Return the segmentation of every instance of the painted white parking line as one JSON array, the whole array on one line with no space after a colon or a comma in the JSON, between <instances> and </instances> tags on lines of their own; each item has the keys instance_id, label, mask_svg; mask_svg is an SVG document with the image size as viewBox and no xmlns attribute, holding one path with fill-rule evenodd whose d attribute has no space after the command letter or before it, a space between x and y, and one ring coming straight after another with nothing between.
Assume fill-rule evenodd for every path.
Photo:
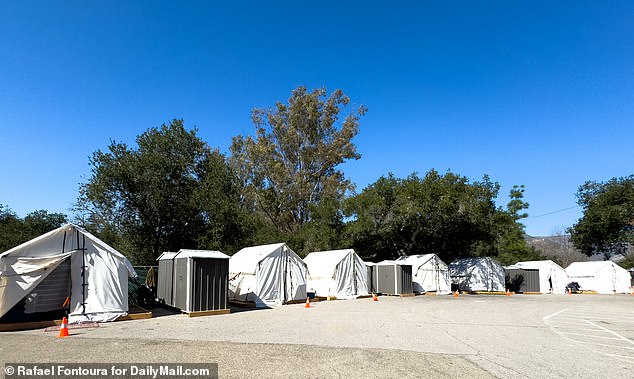
<instances>
[{"instance_id":1,"label":"painted white parking line","mask_svg":"<svg viewBox=\"0 0 634 379\"><path fill-rule=\"evenodd\" d=\"M595 335L582 334L578 333L566 332L560 332L567 335L584 336L582 337L598 338L616 340L620 340L620 339L615 337L611 337Z\"/></svg>"},{"instance_id":2,"label":"painted white parking line","mask_svg":"<svg viewBox=\"0 0 634 379\"><path fill-rule=\"evenodd\" d=\"M585 320L570 320L572 321L564 320L551 320L553 319L546 321L547 324L551 324L555 326L562 325L569 325L573 327L576 325L580 327L582 326L586 326Z\"/></svg>"},{"instance_id":3,"label":"painted white parking line","mask_svg":"<svg viewBox=\"0 0 634 379\"><path fill-rule=\"evenodd\" d=\"M566 311L571 308L566 308L566 309L559 311L544 317L543 320L546 321L553 317L558 315Z\"/></svg>"},{"instance_id":4,"label":"painted white parking line","mask_svg":"<svg viewBox=\"0 0 634 379\"><path fill-rule=\"evenodd\" d=\"M599 310L570 307L544 317L543 321L555 333L564 339L584 346L597 353L630 362L634 361L634 341L614 331L602 326L596 323L605 323L620 329L625 327L629 330L634 322L631 314L625 315L616 315L612 312L601 314Z\"/></svg>"},{"instance_id":5,"label":"painted white parking line","mask_svg":"<svg viewBox=\"0 0 634 379\"><path fill-rule=\"evenodd\" d=\"M634 361L634 357L629 356L625 356L616 354L605 353L606 356L617 357L617 358L621 358Z\"/></svg>"},{"instance_id":6,"label":"painted white parking line","mask_svg":"<svg viewBox=\"0 0 634 379\"><path fill-rule=\"evenodd\" d=\"M568 327L564 326L557 326L557 328L562 329L572 329L576 331L586 331L591 332L606 333L606 331L597 329L581 328L576 327L572 326Z\"/></svg>"},{"instance_id":7,"label":"painted white parking line","mask_svg":"<svg viewBox=\"0 0 634 379\"><path fill-rule=\"evenodd\" d=\"M571 316L567 316L567 319L574 320L589 320L610 321L615 322L626 321L630 321L628 322L634 321L634 317L632 318L622 318L618 317L602 316L596 315L598 316L591 316L581 315L579 316L573 315Z\"/></svg>"},{"instance_id":8,"label":"painted white parking line","mask_svg":"<svg viewBox=\"0 0 634 379\"><path fill-rule=\"evenodd\" d=\"M634 347L623 346L613 345L604 344L598 343L594 343L592 344L596 345L613 348L623 349L630 350L634 351Z\"/></svg>"},{"instance_id":9,"label":"painted white parking line","mask_svg":"<svg viewBox=\"0 0 634 379\"><path fill-rule=\"evenodd\" d=\"M631 340L613 331L596 324L590 321L586 320L587 323L592 325L596 327L604 330L614 335L620 339L634 345L634 341Z\"/></svg>"}]
</instances>

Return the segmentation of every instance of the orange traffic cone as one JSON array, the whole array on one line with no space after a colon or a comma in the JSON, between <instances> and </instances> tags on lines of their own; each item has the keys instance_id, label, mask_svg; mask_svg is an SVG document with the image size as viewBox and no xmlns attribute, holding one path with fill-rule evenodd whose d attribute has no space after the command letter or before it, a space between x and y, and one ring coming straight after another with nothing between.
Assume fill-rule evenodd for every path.
<instances>
[{"instance_id":1,"label":"orange traffic cone","mask_svg":"<svg viewBox=\"0 0 634 379\"><path fill-rule=\"evenodd\" d=\"M310 308L310 298L309 300L308 296L305 304L305 308Z\"/></svg>"},{"instance_id":2,"label":"orange traffic cone","mask_svg":"<svg viewBox=\"0 0 634 379\"><path fill-rule=\"evenodd\" d=\"M506 292L506 296L509 297L511 296L511 294L509 290L507 288Z\"/></svg>"},{"instance_id":3,"label":"orange traffic cone","mask_svg":"<svg viewBox=\"0 0 634 379\"><path fill-rule=\"evenodd\" d=\"M460 291L456 290L453 295L454 298L457 298L459 296L459 292Z\"/></svg>"},{"instance_id":4,"label":"orange traffic cone","mask_svg":"<svg viewBox=\"0 0 634 379\"><path fill-rule=\"evenodd\" d=\"M378 301L378 297L376 293L373 293L373 301Z\"/></svg>"},{"instance_id":5,"label":"orange traffic cone","mask_svg":"<svg viewBox=\"0 0 634 379\"><path fill-rule=\"evenodd\" d=\"M572 289L570 288L568 288L568 295L572 295Z\"/></svg>"},{"instance_id":6,"label":"orange traffic cone","mask_svg":"<svg viewBox=\"0 0 634 379\"><path fill-rule=\"evenodd\" d=\"M57 338L61 338L68 337L69 335L66 316L64 317L61 325L59 334L57 337Z\"/></svg>"}]
</instances>

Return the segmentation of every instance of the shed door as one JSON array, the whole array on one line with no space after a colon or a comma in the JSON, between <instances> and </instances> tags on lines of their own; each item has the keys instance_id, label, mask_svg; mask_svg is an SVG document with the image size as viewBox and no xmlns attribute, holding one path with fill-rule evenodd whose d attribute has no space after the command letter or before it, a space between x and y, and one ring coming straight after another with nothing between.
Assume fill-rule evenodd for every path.
<instances>
[{"instance_id":1,"label":"shed door","mask_svg":"<svg viewBox=\"0 0 634 379\"><path fill-rule=\"evenodd\" d=\"M395 270L393 265L380 265L375 267L377 280L376 285L377 292L385 294L396 294L395 275Z\"/></svg>"},{"instance_id":2,"label":"shed door","mask_svg":"<svg viewBox=\"0 0 634 379\"><path fill-rule=\"evenodd\" d=\"M182 310L186 310L187 304L187 296L188 292L187 283L188 279L187 264L187 258L183 258L179 259L175 259L173 268L174 272L174 286L173 299L174 307Z\"/></svg>"}]
</instances>

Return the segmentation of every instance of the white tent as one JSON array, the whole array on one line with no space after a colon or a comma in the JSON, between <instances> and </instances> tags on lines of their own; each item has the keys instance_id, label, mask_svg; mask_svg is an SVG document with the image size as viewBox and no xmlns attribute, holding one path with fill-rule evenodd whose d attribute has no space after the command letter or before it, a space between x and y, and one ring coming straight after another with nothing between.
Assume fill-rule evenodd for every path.
<instances>
[{"instance_id":1,"label":"white tent","mask_svg":"<svg viewBox=\"0 0 634 379\"><path fill-rule=\"evenodd\" d=\"M418 255L404 256L397 259L399 263L407 264L412 266L413 288L415 292L423 293L426 292L435 292L438 294L447 294L451 293L451 283L448 266L435 254L426 254L422 255Z\"/></svg>"},{"instance_id":2,"label":"white tent","mask_svg":"<svg viewBox=\"0 0 634 379\"><path fill-rule=\"evenodd\" d=\"M478 258L468 258L462 259L452 262L449 266L449 270L452 282L457 284L460 290L471 291L505 291L505 273L503 268L500 263L489 257L480 257Z\"/></svg>"},{"instance_id":3,"label":"white tent","mask_svg":"<svg viewBox=\"0 0 634 379\"><path fill-rule=\"evenodd\" d=\"M229 263L229 298L239 300L255 302L258 307L274 305L281 305L290 301L306 299L306 283L307 267L303 260L284 243L273 244L243 248L231 257Z\"/></svg>"},{"instance_id":4,"label":"white tent","mask_svg":"<svg viewBox=\"0 0 634 379\"><path fill-rule=\"evenodd\" d=\"M72 224L68 224L0 254L0 317L4 315L20 302L26 298L27 309L25 313L34 313L61 310L67 296L70 300L69 322L94 321L98 322L111 321L122 315L126 315L128 310L128 277L137 275L127 258L88 232ZM56 276L56 281L49 280Z\"/></svg>"},{"instance_id":5,"label":"white tent","mask_svg":"<svg viewBox=\"0 0 634 379\"><path fill-rule=\"evenodd\" d=\"M542 260L540 261L529 261L517 262L514 266L523 269L535 269L539 270L539 276L540 292L545 293L564 294L566 291L566 286L569 282L568 276L566 270L551 260Z\"/></svg>"},{"instance_id":6,"label":"white tent","mask_svg":"<svg viewBox=\"0 0 634 379\"><path fill-rule=\"evenodd\" d=\"M351 249L330 251L314 252L307 255L304 260L308 268L308 288L314 290L317 296L334 296L339 299L354 299L360 296L368 295L367 287L368 275L367 267L360 257Z\"/></svg>"},{"instance_id":7,"label":"white tent","mask_svg":"<svg viewBox=\"0 0 634 379\"><path fill-rule=\"evenodd\" d=\"M566 269L570 282L578 282L582 290L591 290L602 294L623 293L629 293L630 289L630 276L627 271L612 261L592 261L588 262L575 262L568 266Z\"/></svg>"}]
</instances>

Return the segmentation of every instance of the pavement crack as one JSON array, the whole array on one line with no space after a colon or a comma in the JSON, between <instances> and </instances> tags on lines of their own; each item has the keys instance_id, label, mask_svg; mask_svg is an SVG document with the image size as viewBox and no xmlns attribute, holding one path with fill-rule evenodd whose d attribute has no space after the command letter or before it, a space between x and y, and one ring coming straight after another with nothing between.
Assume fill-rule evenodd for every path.
<instances>
[{"instance_id":1,"label":"pavement crack","mask_svg":"<svg viewBox=\"0 0 634 379\"><path fill-rule=\"evenodd\" d=\"M477 347L473 346L466 342L458 338L452 334L451 334L449 330L444 330L445 334L450 337L455 341L458 343L465 345L471 349L474 350L476 355L480 355L480 351Z\"/></svg>"},{"instance_id":2,"label":"pavement crack","mask_svg":"<svg viewBox=\"0 0 634 379\"><path fill-rule=\"evenodd\" d=\"M477 354L480 358L485 360L492 364L496 365L512 372L520 376L527 378L531 377L519 371L509 366L504 365L499 362L502 359L498 356L496 356L497 360L493 360L482 354Z\"/></svg>"}]
</instances>

